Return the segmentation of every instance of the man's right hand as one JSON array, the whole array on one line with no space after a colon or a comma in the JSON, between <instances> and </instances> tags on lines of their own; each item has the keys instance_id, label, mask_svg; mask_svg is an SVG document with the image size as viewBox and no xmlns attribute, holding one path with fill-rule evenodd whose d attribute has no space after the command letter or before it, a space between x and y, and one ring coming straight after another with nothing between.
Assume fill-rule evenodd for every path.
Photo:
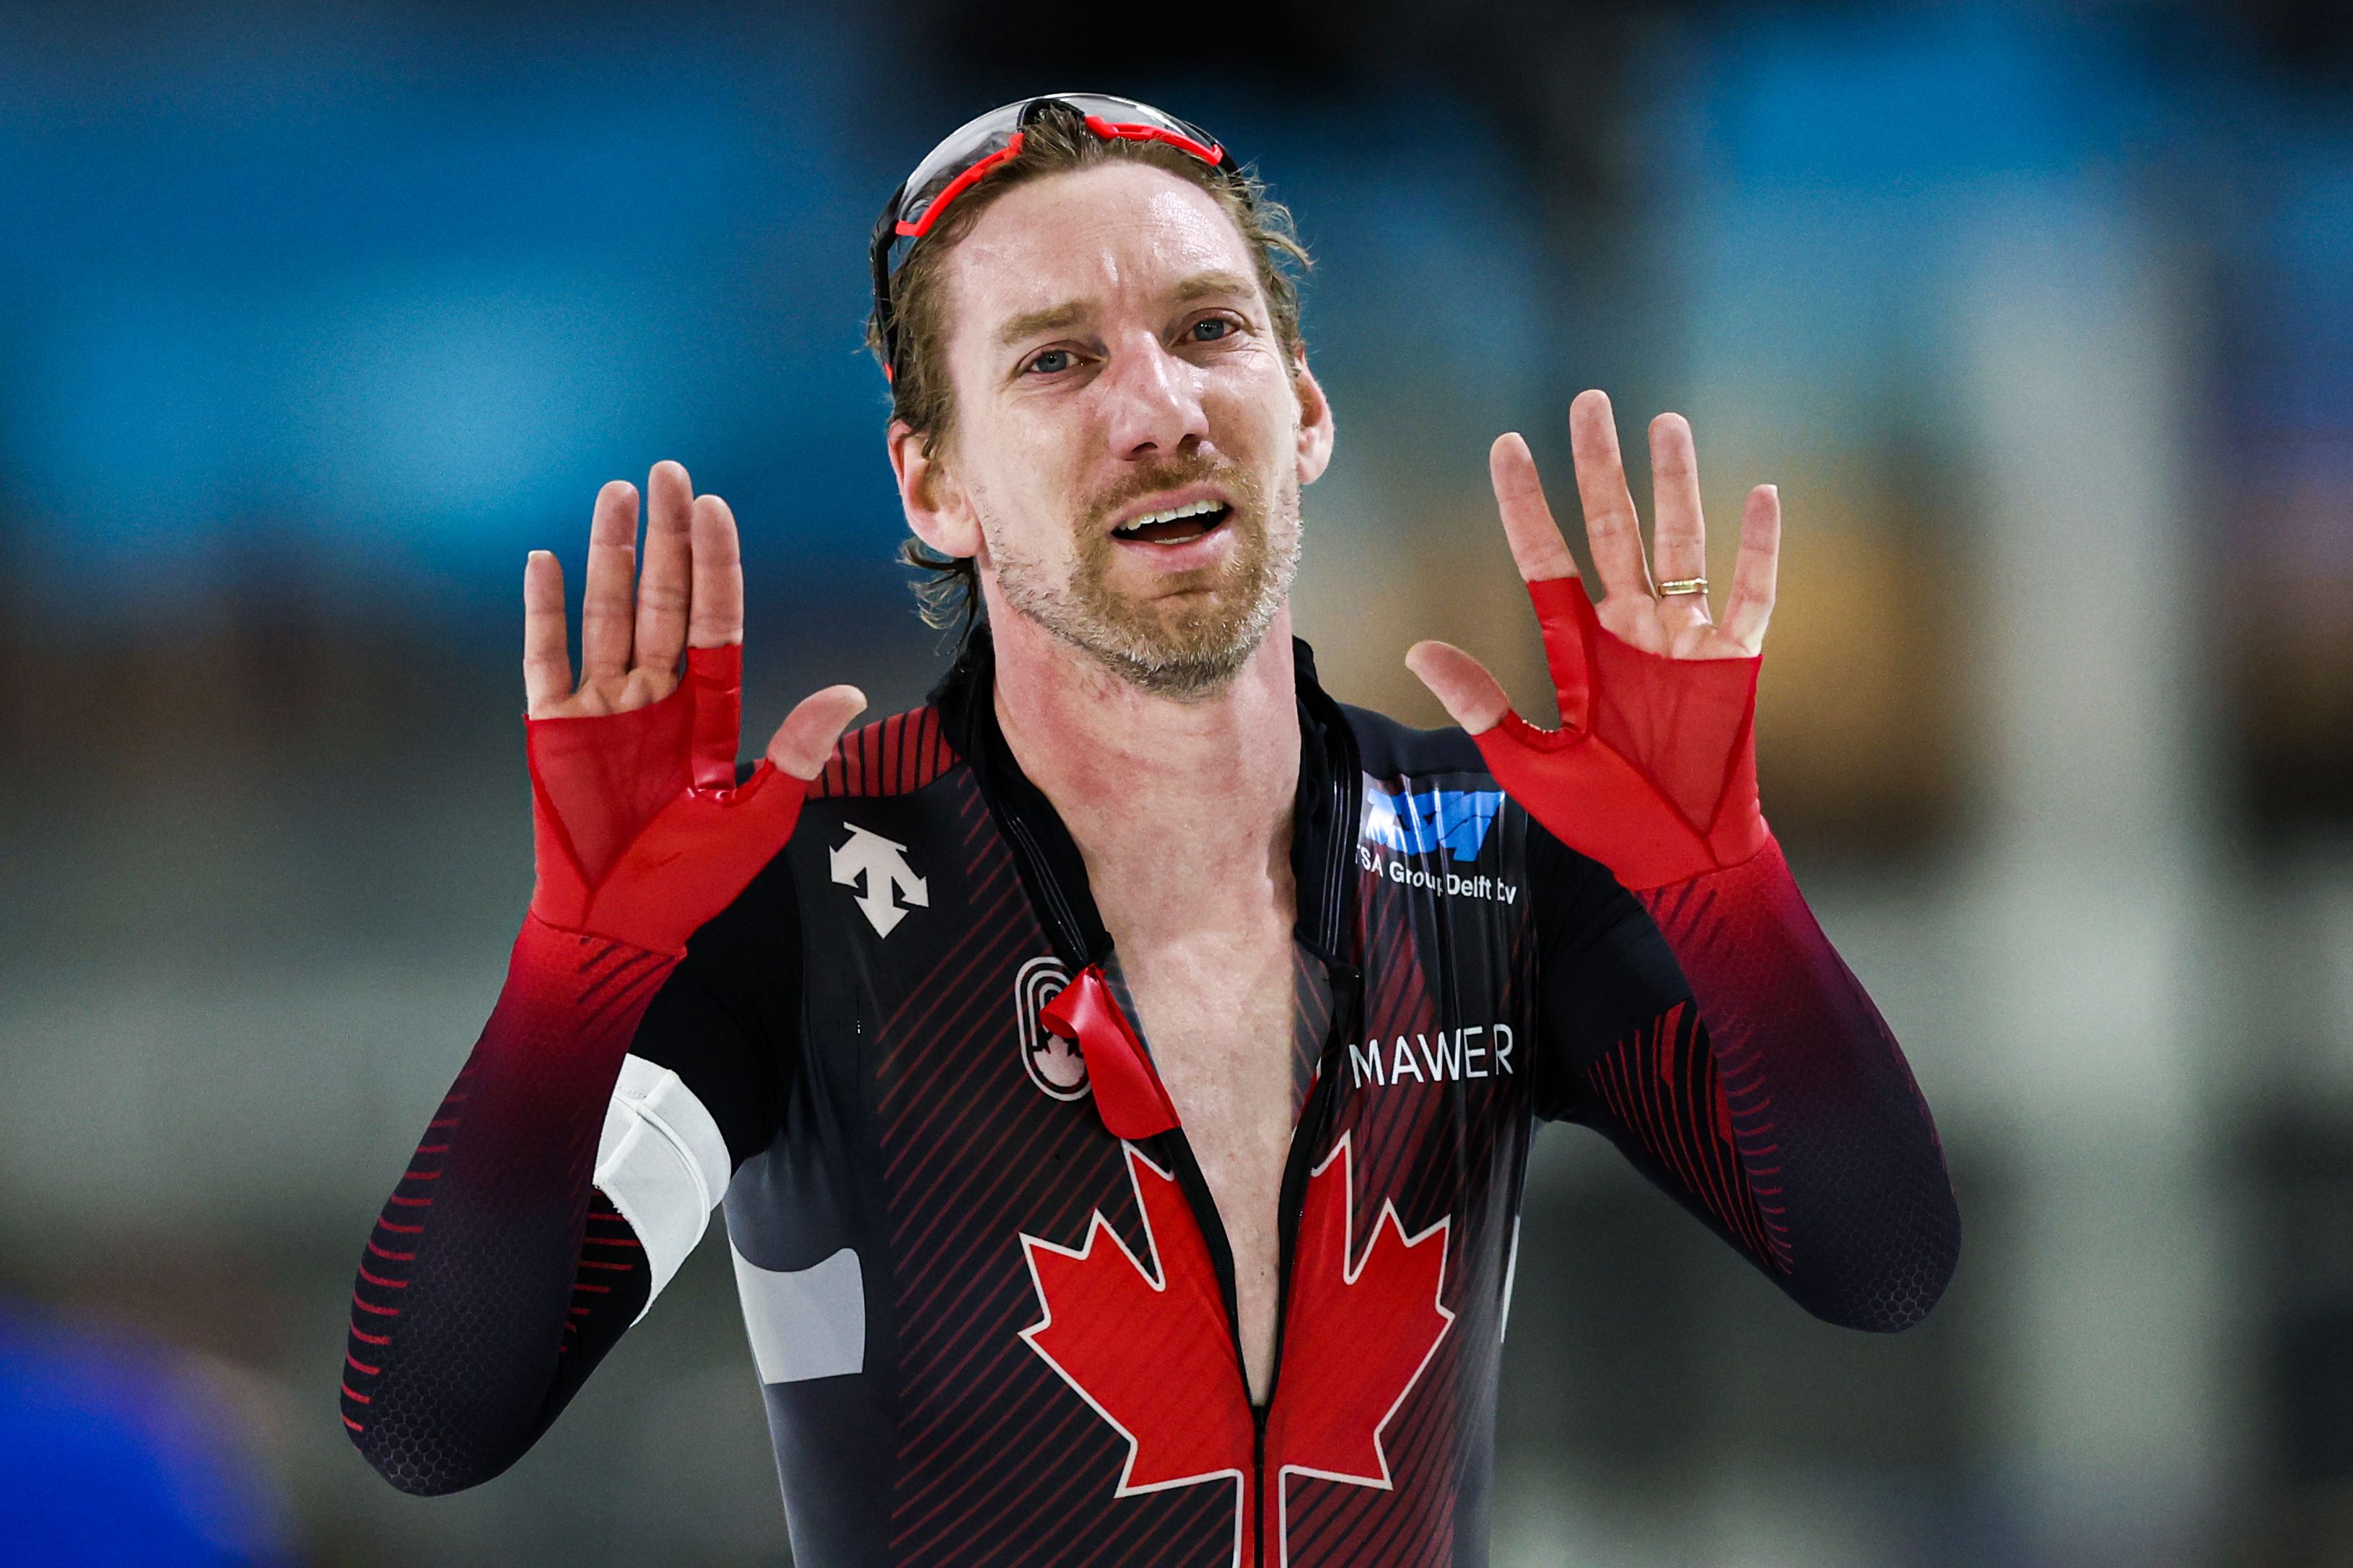
<instances>
[{"instance_id":1,"label":"man's right hand","mask_svg":"<svg viewBox=\"0 0 2353 1568\"><path fill-rule=\"evenodd\" d=\"M651 470L644 573L637 572L638 492L620 480L604 486L594 511L582 615L582 670L576 688L571 676L562 571L552 552L533 552L526 565L524 657L539 879L532 907L543 922L676 952L691 931L727 903L788 837L802 795L866 700L854 687L832 686L804 699L768 742L765 764L737 787L744 593L736 526L727 505L716 496L695 497L684 468L664 461Z\"/></svg>"}]
</instances>

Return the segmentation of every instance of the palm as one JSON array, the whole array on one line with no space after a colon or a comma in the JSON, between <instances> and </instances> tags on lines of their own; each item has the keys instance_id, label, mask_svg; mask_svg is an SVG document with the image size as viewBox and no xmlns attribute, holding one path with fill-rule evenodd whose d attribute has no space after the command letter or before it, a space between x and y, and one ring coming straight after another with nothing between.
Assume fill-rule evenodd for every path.
<instances>
[{"instance_id":1,"label":"palm","mask_svg":"<svg viewBox=\"0 0 2353 1568\"><path fill-rule=\"evenodd\" d=\"M1745 647L1712 621L1693 625L1673 615L1672 600L1657 600L1647 603L1628 599L1614 603L1607 597L1598 608L1603 624L1614 635L1642 650L1681 659L1712 659L1752 657L1756 650Z\"/></svg>"},{"instance_id":2,"label":"palm","mask_svg":"<svg viewBox=\"0 0 2353 1568\"><path fill-rule=\"evenodd\" d=\"M631 668L617 679L605 676L586 676L576 691L532 711L533 718L602 717L627 711L659 701L676 688L679 677L642 667Z\"/></svg>"}]
</instances>

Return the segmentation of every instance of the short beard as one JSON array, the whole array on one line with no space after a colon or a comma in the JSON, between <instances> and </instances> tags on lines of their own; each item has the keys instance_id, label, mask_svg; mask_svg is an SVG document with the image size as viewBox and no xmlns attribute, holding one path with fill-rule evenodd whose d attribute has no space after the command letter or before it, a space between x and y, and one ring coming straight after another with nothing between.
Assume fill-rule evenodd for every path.
<instances>
[{"instance_id":1,"label":"short beard","mask_svg":"<svg viewBox=\"0 0 2353 1568\"><path fill-rule=\"evenodd\" d=\"M1272 499L1246 473L1205 460L1159 466L1135 474L1091 505L1080 524L1075 561L1067 584L1053 583L1039 563L1002 550L991 540L997 582L1008 606L1092 658L1123 682L1153 696L1187 702L1211 698L1229 685L1260 646L1293 585L1301 548L1298 485L1287 475ZM1219 481L1229 496L1232 509L1224 527L1235 531L1238 547L1228 562L1177 606L1165 599L1141 604L1121 597L1108 584L1117 549L1107 523L1116 510L1140 496L1205 480Z\"/></svg>"}]
</instances>

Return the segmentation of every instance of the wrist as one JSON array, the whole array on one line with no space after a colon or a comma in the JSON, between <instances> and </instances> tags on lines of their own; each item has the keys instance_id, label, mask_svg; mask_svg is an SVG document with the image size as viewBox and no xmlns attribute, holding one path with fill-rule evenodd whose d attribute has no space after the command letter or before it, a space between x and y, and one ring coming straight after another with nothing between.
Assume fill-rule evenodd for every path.
<instances>
[{"instance_id":1,"label":"wrist","mask_svg":"<svg viewBox=\"0 0 2353 1568\"><path fill-rule=\"evenodd\" d=\"M527 913L512 947L504 985L493 1014L492 1027L499 1037L522 1051L557 1051L570 1058L607 1048L617 1063L646 1004L676 962L673 957L613 936L554 925L534 911Z\"/></svg>"}]
</instances>

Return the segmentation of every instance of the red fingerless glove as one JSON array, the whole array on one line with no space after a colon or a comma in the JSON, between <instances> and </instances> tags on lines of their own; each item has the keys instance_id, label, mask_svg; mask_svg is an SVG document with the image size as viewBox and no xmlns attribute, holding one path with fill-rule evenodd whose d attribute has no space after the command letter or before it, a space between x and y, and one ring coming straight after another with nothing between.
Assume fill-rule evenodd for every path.
<instances>
[{"instance_id":1,"label":"red fingerless glove","mask_svg":"<svg viewBox=\"0 0 2353 1568\"><path fill-rule=\"evenodd\" d=\"M1474 740L1505 791L1561 842L1608 867L1628 889L1640 892L1737 865L1754 857L1770 838L1757 802L1753 740L1754 696L1761 659L1675 659L1640 650L1604 629L1579 577L1529 583L1559 704L1562 729L1543 731L1512 712Z\"/></svg>"},{"instance_id":2,"label":"red fingerless glove","mask_svg":"<svg viewBox=\"0 0 2353 1568\"><path fill-rule=\"evenodd\" d=\"M808 785L764 761L740 787L734 784L740 725L741 645L688 650L686 676L662 700L617 715L529 721L528 747L533 784L536 879L531 913L550 926L611 938L655 952L681 955L688 935L733 900L789 838Z\"/></svg>"}]
</instances>

